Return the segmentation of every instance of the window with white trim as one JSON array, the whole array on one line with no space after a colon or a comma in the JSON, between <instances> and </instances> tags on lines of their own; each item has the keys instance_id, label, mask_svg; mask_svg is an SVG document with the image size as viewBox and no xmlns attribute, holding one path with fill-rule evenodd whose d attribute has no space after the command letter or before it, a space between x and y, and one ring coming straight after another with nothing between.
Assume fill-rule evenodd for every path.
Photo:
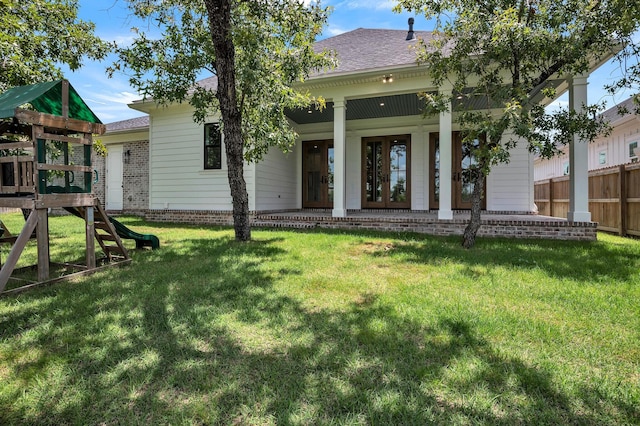
<instances>
[{"instance_id":1,"label":"window with white trim","mask_svg":"<svg viewBox=\"0 0 640 426\"><path fill-rule=\"evenodd\" d=\"M222 135L221 135L219 123L209 123L204 125L204 169L208 170L211 169L221 169L222 163Z\"/></svg>"},{"instance_id":2,"label":"window with white trim","mask_svg":"<svg viewBox=\"0 0 640 426\"><path fill-rule=\"evenodd\" d=\"M598 157L598 161L599 165L606 165L607 163L607 152L605 151L600 151Z\"/></svg>"}]
</instances>

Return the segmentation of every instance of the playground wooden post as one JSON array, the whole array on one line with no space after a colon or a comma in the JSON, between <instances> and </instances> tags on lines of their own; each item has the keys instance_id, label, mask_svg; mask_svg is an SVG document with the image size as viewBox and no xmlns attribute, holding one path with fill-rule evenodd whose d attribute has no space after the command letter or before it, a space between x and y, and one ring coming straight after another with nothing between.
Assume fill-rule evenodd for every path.
<instances>
[{"instance_id":1,"label":"playground wooden post","mask_svg":"<svg viewBox=\"0 0 640 426\"><path fill-rule=\"evenodd\" d=\"M33 209L31 214L37 214L37 220L36 233L37 243L38 271L38 281L44 281L49 279L50 269L49 232L48 227L48 209Z\"/></svg>"},{"instance_id":2,"label":"playground wooden post","mask_svg":"<svg viewBox=\"0 0 640 426\"><path fill-rule=\"evenodd\" d=\"M93 207L90 206L85 208L86 237L86 265L88 269L92 269L96 267L95 244L95 230L94 211Z\"/></svg>"},{"instance_id":3,"label":"playground wooden post","mask_svg":"<svg viewBox=\"0 0 640 426\"><path fill-rule=\"evenodd\" d=\"M14 243L5 263L0 271L0 292L4 291L7 283L18 261L23 250L36 227L38 220L36 210L32 210L21 232Z\"/></svg>"}]
</instances>

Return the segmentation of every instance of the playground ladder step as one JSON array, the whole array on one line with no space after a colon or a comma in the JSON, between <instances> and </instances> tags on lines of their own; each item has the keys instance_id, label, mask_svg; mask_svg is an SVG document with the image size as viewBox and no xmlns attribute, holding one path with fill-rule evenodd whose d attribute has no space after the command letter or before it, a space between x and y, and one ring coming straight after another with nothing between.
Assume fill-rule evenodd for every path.
<instances>
[{"instance_id":1,"label":"playground ladder step","mask_svg":"<svg viewBox=\"0 0 640 426\"><path fill-rule=\"evenodd\" d=\"M93 219L94 236L103 251L111 261L117 257L122 257L125 259L129 259L128 253L120 238L106 213L97 199L95 201ZM72 208L65 208L71 213L86 219L87 215L87 207L74 207ZM108 245L104 242L110 242L115 244Z\"/></svg>"},{"instance_id":2,"label":"playground ladder step","mask_svg":"<svg viewBox=\"0 0 640 426\"><path fill-rule=\"evenodd\" d=\"M128 259L130 258L127 250L123 244L121 239L110 221L106 213L96 198L94 222L95 236L102 249L110 260L120 259ZM105 234L98 232L98 229L107 233ZM111 242L116 245L106 244L106 242Z\"/></svg>"},{"instance_id":3,"label":"playground ladder step","mask_svg":"<svg viewBox=\"0 0 640 426\"><path fill-rule=\"evenodd\" d=\"M111 230L110 225L101 221L100 222L96 221L95 220L94 225L95 228L110 232Z\"/></svg>"},{"instance_id":4,"label":"playground ladder step","mask_svg":"<svg viewBox=\"0 0 640 426\"><path fill-rule=\"evenodd\" d=\"M104 249L110 253L115 252L115 253L124 254L122 248L116 245L106 245L105 244Z\"/></svg>"}]
</instances>

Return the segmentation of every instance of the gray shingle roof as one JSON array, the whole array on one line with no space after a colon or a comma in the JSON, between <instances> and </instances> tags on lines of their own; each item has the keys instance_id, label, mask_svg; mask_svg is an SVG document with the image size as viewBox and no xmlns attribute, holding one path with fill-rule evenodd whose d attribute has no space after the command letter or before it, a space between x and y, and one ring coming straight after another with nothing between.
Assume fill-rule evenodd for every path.
<instances>
[{"instance_id":1,"label":"gray shingle roof","mask_svg":"<svg viewBox=\"0 0 640 426\"><path fill-rule=\"evenodd\" d=\"M337 74L396 67L416 64L416 52L414 46L418 45L416 41L406 41L407 30L372 29L358 29L319 41L315 46L316 51L324 49L335 51L338 59L338 66L333 69L315 74L315 78ZM416 37L427 41L432 39L432 33L416 31Z\"/></svg>"},{"instance_id":2,"label":"gray shingle roof","mask_svg":"<svg viewBox=\"0 0 640 426\"><path fill-rule=\"evenodd\" d=\"M149 128L149 116L142 116L134 118L106 124L106 133L128 130L140 129Z\"/></svg>"},{"instance_id":3,"label":"gray shingle roof","mask_svg":"<svg viewBox=\"0 0 640 426\"><path fill-rule=\"evenodd\" d=\"M204 88L207 89L217 90L218 82L218 77L214 75L214 76L209 77L204 79L197 82L196 85Z\"/></svg>"},{"instance_id":4,"label":"gray shingle roof","mask_svg":"<svg viewBox=\"0 0 640 426\"><path fill-rule=\"evenodd\" d=\"M632 96L624 101L608 109L599 115L607 122L612 123L628 115L634 114L635 109L636 107L633 100L635 96ZM628 111L624 114L619 114L619 108L625 109Z\"/></svg>"},{"instance_id":5,"label":"gray shingle roof","mask_svg":"<svg viewBox=\"0 0 640 426\"><path fill-rule=\"evenodd\" d=\"M406 41L407 30L371 29L358 28L358 29L325 39L315 43L315 51L325 50L335 52L338 62L338 67L318 72L312 74L313 79L338 74L397 67L416 64L416 52L414 46L418 45L416 41ZM217 86L217 77L213 76L199 81L198 85L216 90ZM432 33L416 31L416 37L427 41L432 39Z\"/></svg>"},{"instance_id":6,"label":"gray shingle roof","mask_svg":"<svg viewBox=\"0 0 640 426\"><path fill-rule=\"evenodd\" d=\"M319 41L315 45L316 51L327 50L335 52L338 63L336 68L320 71L311 75L311 79L318 79L329 76L389 68L416 65L416 52L413 46L417 46L417 41L406 41L407 30L369 29L358 28L358 29ZM148 116L107 124L107 132L119 131L145 127L149 125ZM207 88L217 90L217 75L198 81L198 85ZM416 38L428 41L432 39L432 32L415 31Z\"/></svg>"}]
</instances>

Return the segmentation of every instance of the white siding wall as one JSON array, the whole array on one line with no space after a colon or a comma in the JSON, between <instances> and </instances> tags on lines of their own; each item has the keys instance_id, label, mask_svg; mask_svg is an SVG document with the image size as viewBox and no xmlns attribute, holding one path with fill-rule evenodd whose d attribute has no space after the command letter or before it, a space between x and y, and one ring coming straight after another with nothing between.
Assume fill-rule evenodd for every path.
<instances>
[{"instance_id":1,"label":"white siding wall","mask_svg":"<svg viewBox=\"0 0 640 426\"><path fill-rule=\"evenodd\" d=\"M535 181L553 178L563 176L563 163L569 161L568 154L565 153L548 160L544 160L536 159L534 169L534 179Z\"/></svg>"},{"instance_id":2,"label":"white siding wall","mask_svg":"<svg viewBox=\"0 0 640 426\"><path fill-rule=\"evenodd\" d=\"M296 174L297 170L296 164L297 156L295 152L283 153L279 148L271 148L269 152L263 159L263 160L255 165L256 175L256 191L255 195L256 201L256 210L260 211L284 209L293 209L297 208L297 193L298 187Z\"/></svg>"},{"instance_id":3,"label":"white siding wall","mask_svg":"<svg viewBox=\"0 0 640 426\"><path fill-rule=\"evenodd\" d=\"M634 161L634 157L629 157L629 144L637 141L640 147L640 118L634 117L623 121L622 124L615 126L611 134L607 137L597 139L589 145L588 162L589 171L628 163ZM564 150L565 153L548 160L543 160L537 159L535 162L535 180L543 180L563 176L564 164L569 161L568 152L568 146ZM606 164L600 164L600 152L606 153Z\"/></svg>"},{"instance_id":4,"label":"white siding wall","mask_svg":"<svg viewBox=\"0 0 640 426\"><path fill-rule=\"evenodd\" d=\"M150 134L150 209L193 210L231 210L231 199L227 176L226 157L223 149L222 170L204 170L203 159L203 143L204 133L203 126L193 123L192 110L189 106L180 106L154 110L151 115ZM245 165L245 176L249 198L249 208L253 211L255 204L253 196L254 192L254 165Z\"/></svg>"},{"instance_id":5,"label":"white siding wall","mask_svg":"<svg viewBox=\"0 0 640 426\"><path fill-rule=\"evenodd\" d=\"M153 111L150 129L150 209L192 210L231 210L231 198L227 179L226 158L223 151L223 168L219 170L203 170L203 126L194 124L192 120L192 109L186 105ZM429 200L429 131L438 131L434 123L426 123L419 117L403 117L390 119L351 121L347 123L346 159L347 163L347 209L361 209L361 141L363 137L399 134L411 134L412 142L411 174L412 178L411 186L412 210L428 210ZM258 211L301 208L301 151L298 145L292 153L285 154L273 148L261 163L245 165L245 175L249 197L250 209ZM487 209L495 211L529 211L533 210L533 161L524 144L511 153L511 163L495 167L487 180ZM300 128L301 140L332 139L331 123Z\"/></svg>"},{"instance_id":6,"label":"white siding wall","mask_svg":"<svg viewBox=\"0 0 640 426\"><path fill-rule=\"evenodd\" d=\"M487 178L487 204L486 206L488 211L534 211L533 190L533 157L528 151L525 143L519 143L517 147L510 152L510 163L495 166Z\"/></svg>"},{"instance_id":7,"label":"white siding wall","mask_svg":"<svg viewBox=\"0 0 640 426\"><path fill-rule=\"evenodd\" d=\"M425 132L422 126L419 126L411 135L411 198L412 210L429 210L429 165L428 161L429 145L429 141L428 132Z\"/></svg>"}]
</instances>

